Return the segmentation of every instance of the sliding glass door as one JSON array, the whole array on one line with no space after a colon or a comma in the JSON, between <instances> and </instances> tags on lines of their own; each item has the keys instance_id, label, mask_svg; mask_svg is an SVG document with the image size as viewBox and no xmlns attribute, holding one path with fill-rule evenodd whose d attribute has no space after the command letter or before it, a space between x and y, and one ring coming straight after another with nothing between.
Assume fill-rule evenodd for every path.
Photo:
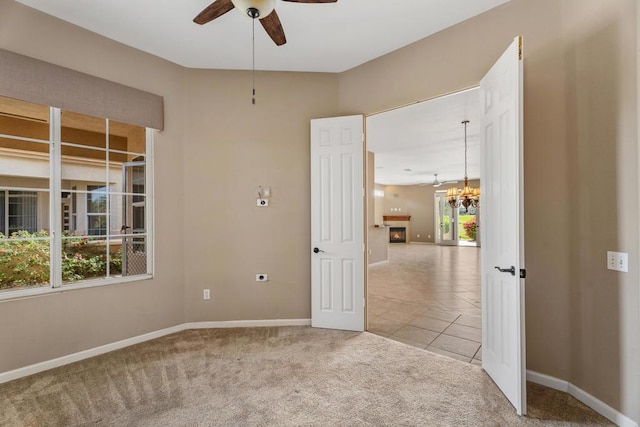
<instances>
[{"instance_id":1,"label":"sliding glass door","mask_svg":"<svg viewBox=\"0 0 640 427\"><path fill-rule=\"evenodd\" d=\"M457 227L457 209L452 208L447 201L445 192L436 192L434 196L435 216L436 244L445 245L457 245L458 238Z\"/></svg>"}]
</instances>

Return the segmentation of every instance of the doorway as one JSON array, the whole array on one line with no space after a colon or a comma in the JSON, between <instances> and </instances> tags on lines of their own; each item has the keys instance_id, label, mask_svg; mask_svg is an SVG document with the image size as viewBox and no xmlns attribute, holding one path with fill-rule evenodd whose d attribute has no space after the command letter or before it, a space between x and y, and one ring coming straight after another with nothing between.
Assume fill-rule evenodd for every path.
<instances>
[{"instance_id":1,"label":"doorway","mask_svg":"<svg viewBox=\"0 0 640 427\"><path fill-rule=\"evenodd\" d=\"M523 180L523 39L517 36L479 83L483 143L482 170L483 216L492 220L483 222L483 236L490 244L483 245L481 267L481 306L490 309L482 311L482 367L514 406L519 415L526 414L526 366L524 318L526 269L524 265ZM362 115L311 120L311 221L312 259L311 268L312 310L311 314L312 326L361 331L365 328L366 281L365 260L370 261L373 244L364 238L364 233L372 234L374 229L384 229L388 224L375 222L378 217L373 209L364 212L363 199L371 206L372 200L362 190L375 188L375 155L367 152L367 166L363 160L366 150ZM397 219L407 222L407 244L421 236L410 224L411 217L406 212ZM468 191L467 175L465 166L464 191L455 193L467 200L478 195ZM416 179L414 169L405 168L405 179ZM433 188L442 185L435 173ZM377 115L367 116L367 130L371 131L370 120ZM430 105L442 97L415 105ZM425 139L418 136L412 143L418 144ZM401 160L407 161L416 157L405 155Z\"/></svg>"},{"instance_id":2,"label":"doorway","mask_svg":"<svg viewBox=\"0 0 640 427\"><path fill-rule=\"evenodd\" d=\"M369 158L369 188L375 188L377 197L369 205L369 245L370 253L367 282L368 331L407 344L470 363L481 364L482 323L481 318L480 253L464 226L478 215L474 208L452 207L447 197L447 189L461 186L465 169L464 129L460 124L464 120L473 121L476 127L470 127L468 164L471 179L480 179L479 114L478 88L464 91L368 117L366 123ZM394 243L393 235L399 224L388 219L399 219L399 214L404 216L407 233L402 243ZM389 234L391 239L384 241L387 257L381 261L379 255L383 251L372 243L379 244L378 234Z\"/></svg>"}]
</instances>

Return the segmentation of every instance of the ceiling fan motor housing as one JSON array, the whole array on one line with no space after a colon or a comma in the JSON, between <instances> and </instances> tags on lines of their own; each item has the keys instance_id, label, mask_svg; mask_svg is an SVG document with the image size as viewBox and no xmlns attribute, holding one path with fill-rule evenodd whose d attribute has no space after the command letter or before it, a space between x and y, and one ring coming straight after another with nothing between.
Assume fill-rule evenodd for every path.
<instances>
[{"instance_id":1,"label":"ceiling fan motor housing","mask_svg":"<svg viewBox=\"0 0 640 427\"><path fill-rule=\"evenodd\" d=\"M275 0L231 0L234 6L241 11L245 12L248 17L255 19L257 18L262 19L272 13L275 7Z\"/></svg>"}]
</instances>

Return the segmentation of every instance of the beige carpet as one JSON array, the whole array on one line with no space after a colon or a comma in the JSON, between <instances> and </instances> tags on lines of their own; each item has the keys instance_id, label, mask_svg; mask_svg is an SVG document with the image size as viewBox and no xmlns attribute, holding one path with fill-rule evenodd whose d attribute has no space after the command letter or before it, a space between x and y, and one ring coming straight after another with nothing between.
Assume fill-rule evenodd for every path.
<instances>
[{"instance_id":1,"label":"beige carpet","mask_svg":"<svg viewBox=\"0 0 640 427\"><path fill-rule=\"evenodd\" d=\"M607 421L567 395L533 385L529 387L529 418L519 418L506 400L479 367L434 354L368 333L356 333L297 327L214 330L189 330L5 384L0 386L0 426L301 426L442 426L608 425Z\"/></svg>"}]
</instances>

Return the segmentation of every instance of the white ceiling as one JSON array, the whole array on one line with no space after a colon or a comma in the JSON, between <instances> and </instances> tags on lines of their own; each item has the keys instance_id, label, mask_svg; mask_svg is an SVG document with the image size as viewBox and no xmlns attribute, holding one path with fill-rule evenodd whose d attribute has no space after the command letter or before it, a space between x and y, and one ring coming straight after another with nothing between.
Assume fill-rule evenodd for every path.
<instances>
[{"instance_id":1,"label":"white ceiling","mask_svg":"<svg viewBox=\"0 0 640 427\"><path fill-rule=\"evenodd\" d=\"M276 8L287 37L287 44L278 48L266 34L260 25L256 24L256 68L260 70L342 72L447 28L508 1L500 0L340 0L336 3L322 4L291 3L277 0ZM252 69L251 47L252 21L238 10L233 10L214 21L202 26L192 23L193 18L212 0L115 0L99 1L77 0L16 0L24 4L122 43L163 58L186 67L221 69Z\"/></svg>"},{"instance_id":2,"label":"white ceiling","mask_svg":"<svg viewBox=\"0 0 640 427\"><path fill-rule=\"evenodd\" d=\"M462 181L464 176L464 131L463 120L470 120L467 128L468 162L468 179L478 179L480 175L480 157L479 122L480 116L479 89L472 89L467 91L419 103L371 116L367 118L367 149L375 153L375 183L387 185L402 185L433 184L436 172L440 181ZM440 188L447 189L446 184Z\"/></svg>"}]
</instances>

